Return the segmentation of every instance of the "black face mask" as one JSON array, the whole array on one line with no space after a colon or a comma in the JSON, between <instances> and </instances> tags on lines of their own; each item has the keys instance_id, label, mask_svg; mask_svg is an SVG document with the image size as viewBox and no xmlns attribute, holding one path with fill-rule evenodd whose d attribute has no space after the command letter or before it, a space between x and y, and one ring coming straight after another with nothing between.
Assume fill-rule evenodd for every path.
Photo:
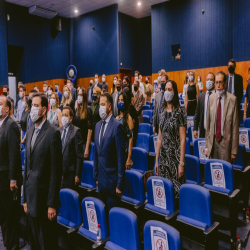
<instances>
[{"instance_id":1,"label":"black face mask","mask_svg":"<svg viewBox=\"0 0 250 250\"><path fill-rule=\"evenodd\" d=\"M165 83L161 83L161 90L165 91Z\"/></svg>"},{"instance_id":2,"label":"black face mask","mask_svg":"<svg viewBox=\"0 0 250 250\"><path fill-rule=\"evenodd\" d=\"M228 69L229 73L232 73L230 74L234 73L235 69L235 67L231 66L229 66Z\"/></svg>"},{"instance_id":3,"label":"black face mask","mask_svg":"<svg viewBox=\"0 0 250 250\"><path fill-rule=\"evenodd\" d=\"M123 89L127 87L127 84L125 82L123 85Z\"/></svg>"},{"instance_id":4,"label":"black face mask","mask_svg":"<svg viewBox=\"0 0 250 250\"><path fill-rule=\"evenodd\" d=\"M144 82L147 84L150 82L146 81Z\"/></svg>"},{"instance_id":5,"label":"black face mask","mask_svg":"<svg viewBox=\"0 0 250 250\"><path fill-rule=\"evenodd\" d=\"M92 83L90 83L90 88L92 85Z\"/></svg>"},{"instance_id":6,"label":"black face mask","mask_svg":"<svg viewBox=\"0 0 250 250\"><path fill-rule=\"evenodd\" d=\"M138 87L134 86L134 91L137 92L138 91Z\"/></svg>"},{"instance_id":7,"label":"black face mask","mask_svg":"<svg viewBox=\"0 0 250 250\"><path fill-rule=\"evenodd\" d=\"M29 99L28 102L28 107L31 108L32 103L32 99Z\"/></svg>"},{"instance_id":8,"label":"black face mask","mask_svg":"<svg viewBox=\"0 0 250 250\"><path fill-rule=\"evenodd\" d=\"M7 97L7 92L3 92L3 95Z\"/></svg>"},{"instance_id":9,"label":"black face mask","mask_svg":"<svg viewBox=\"0 0 250 250\"><path fill-rule=\"evenodd\" d=\"M122 87L117 87L117 91L120 92L121 88Z\"/></svg>"},{"instance_id":10,"label":"black face mask","mask_svg":"<svg viewBox=\"0 0 250 250\"><path fill-rule=\"evenodd\" d=\"M186 76L186 82L188 82L188 76Z\"/></svg>"}]
</instances>

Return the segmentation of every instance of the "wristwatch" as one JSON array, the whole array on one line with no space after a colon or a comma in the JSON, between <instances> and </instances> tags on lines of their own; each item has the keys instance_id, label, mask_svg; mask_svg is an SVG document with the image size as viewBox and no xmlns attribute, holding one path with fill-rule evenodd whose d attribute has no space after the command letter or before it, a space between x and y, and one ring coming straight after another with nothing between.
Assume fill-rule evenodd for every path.
<instances>
[{"instance_id":1,"label":"wristwatch","mask_svg":"<svg viewBox=\"0 0 250 250\"><path fill-rule=\"evenodd\" d=\"M185 163L181 161L180 160L180 164L183 166L185 166Z\"/></svg>"}]
</instances>

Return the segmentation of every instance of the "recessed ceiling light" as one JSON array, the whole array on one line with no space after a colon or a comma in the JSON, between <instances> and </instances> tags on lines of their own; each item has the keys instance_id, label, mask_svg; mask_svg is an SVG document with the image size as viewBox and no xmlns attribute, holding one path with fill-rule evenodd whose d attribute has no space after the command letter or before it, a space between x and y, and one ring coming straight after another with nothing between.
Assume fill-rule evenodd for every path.
<instances>
[{"instance_id":1,"label":"recessed ceiling light","mask_svg":"<svg viewBox=\"0 0 250 250\"><path fill-rule=\"evenodd\" d=\"M73 12L78 13L78 10L77 9Z\"/></svg>"},{"instance_id":2,"label":"recessed ceiling light","mask_svg":"<svg viewBox=\"0 0 250 250\"><path fill-rule=\"evenodd\" d=\"M141 2L138 2L138 6L141 6Z\"/></svg>"}]
</instances>

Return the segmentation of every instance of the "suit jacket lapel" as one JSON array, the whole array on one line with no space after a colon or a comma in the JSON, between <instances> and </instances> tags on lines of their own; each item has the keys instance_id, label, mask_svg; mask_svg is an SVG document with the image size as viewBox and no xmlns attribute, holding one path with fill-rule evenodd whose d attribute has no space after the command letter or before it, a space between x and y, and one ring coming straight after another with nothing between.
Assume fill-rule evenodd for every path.
<instances>
[{"instance_id":1,"label":"suit jacket lapel","mask_svg":"<svg viewBox=\"0 0 250 250\"><path fill-rule=\"evenodd\" d=\"M64 143L63 151L61 152L64 152L67 142L69 139L71 133L73 129L73 125L71 123L69 126L69 129L66 136Z\"/></svg>"},{"instance_id":2,"label":"suit jacket lapel","mask_svg":"<svg viewBox=\"0 0 250 250\"><path fill-rule=\"evenodd\" d=\"M227 93L225 93L224 103L223 112L223 124L222 124L224 128L224 125L227 112L228 106L228 101L229 103Z\"/></svg>"},{"instance_id":3,"label":"suit jacket lapel","mask_svg":"<svg viewBox=\"0 0 250 250\"><path fill-rule=\"evenodd\" d=\"M100 149L99 140L100 126L101 123L97 123L96 126L96 127L95 131L99 131L97 132L99 133L95 132L96 133L95 136L96 137L98 138L95 138L95 147L98 153L100 153L99 150Z\"/></svg>"},{"instance_id":4,"label":"suit jacket lapel","mask_svg":"<svg viewBox=\"0 0 250 250\"><path fill-rule=\"evenodd\" d=\"M32 151L33 152L39 142L44 136L48 125L48 121L46 120L42 127L40 132L39 133L37 137L33 148ZM33 137L33 134L32 135Z\"/></svg>"},{"instance_id":5,"label":"suit jacket lapel","mask_svg":"<svg viewBox=\"0 0 250 250\"><path fill-rule=\"evenodd\" d=\"M29 134L32 136L27 137L26 146L27 150L27 154L28 152L30 155L31 149L31 142L32 138L35 128L35 126L34 126L29 129L33 131Z\"/></svg>"}]
</instances>

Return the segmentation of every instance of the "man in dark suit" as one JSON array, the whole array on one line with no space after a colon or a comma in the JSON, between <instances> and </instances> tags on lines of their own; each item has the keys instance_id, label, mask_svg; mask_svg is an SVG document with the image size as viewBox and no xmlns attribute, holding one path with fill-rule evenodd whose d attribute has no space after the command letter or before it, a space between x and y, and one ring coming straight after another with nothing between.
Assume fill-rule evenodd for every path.
<instances>
[{"instance_id":1,"label":"man in dark suit","mask_svg":"<svg viewBox=\"0 0 250 250\"><path fill-rule=\"evenodd\" d=\"M228 63L228 69L227 80L226 91L232 94L237 97L237 102L238 114L240 114L241 104L240 106L243 95L243 79L241 75L235 73L236 65L236 63L234 59L230 59Z\"/></svg>"},{"instance_id":2,"label":"man in dark suit","mask_svg":"<svg viewBox=\"0 0 250 250\"><path fill-rule=\"evenodd\" d=\"M11 108L11 101L4 96L0 96L0 223L4 244L7 249L15 250L19 249L19 237L18 226L21 183L22 171L21 167L20 148L20 131L18 127L16 122L11 119L9 115Z\"/></svg>"},{"instance_id":3,"label":"man in dark suit","mask_svg":"<svg viewBox=\"0 0 250 250\"><path fill-rule=\"evenodd\" d=\"M63 174L62 183L61 187L64 188L75 189L76 185L80 183L80 180L82 171L84 155L83 154L83 142L80 129L73 125L72 122L74 115L73 110L69 106L65 106L62 111L62 121L63 127L60 127L59 130L61 134L62 143L63 163Z\"/></svg>"},{"instance_id":4,"label":"man in dark suit","mask_svg":"<svg viewBox=\"0 0 250 250\"><path fill-rule=\"evenodd\" d=\"M113 102L113 113L114 117L117 117L118 115L118 99L119 95L122 91L122 88L123 84L121 79L118 79L116 83L116 87L115 85L117 91L112 94Z\"/></svg>"},{"instance_id":5,"label":"man in dark suit","mask_svg":"<svg viewBox=\"0 0 250 250\"><path fill-rule=\"evenodd\" d=\"M125 164L126 160L125 147L125 133L122 124L119 123L112 114L112 109L113 101L112 96L108 93L103 93L100 98L100 107L99 112L102 119L101 121L97 123L95 133L95 143L94 166L94 176L98 189L99 198L105 203L106 207L107 214L111 208L117 205L122 194L124 186Z\"/></svg>"},{"instance_id":6,"label":"man in dark suit","mask_svg":"<svg viewBox=\"0 0 250 250\"><path fill-rule=\"evenodd\" d=\"M92 101L92 106L91 106L93 122L92 137L92 141L94 142L95 133L95 129L96 125L101 119L99 113L99 105L101 93L101 89L99 87L95 87L93 90Z\"/></svg>"},{"instance_id":7,"label":"man in dark suit","mask_svg":"<svg viewBox=\"0 0 250 250\"><path fill-rule=\"evenodd\" d=\"M77 100L77 91L74 87L71 79L67 79L67 86L71 89L71 93L72 99L74 102L75 105L75 101Z\"/></svg>"},{"instance_id":8,"label":"man in dark suit","mask_svg":"<svg viewBox=\"0 0 250 250\"><path fill-rule=\"evenodd\" d=\"M9 88L6 84L3 88L3 95L10 99L12 103L13 102L14 104L14 100L9 96Z\"/></svg>"},{"instance_id":9,"label":"man in dark suit","mask_svg":"<svg viewBox=\"0 0 250 250\"><path fill-rule=\"evenodd\" d=\"M106 81L106 76L104 73L102 76L102 91L103 93L108 92L108 85Z\"/></svg>"},{"instance_id":10,"label":"man in dark suit","mask_svg":"<svg viewBox=\"0 0 250 250\"><path fill-rule=\"evenodd\" d=\"M59 193L62 176L62 148L60 131L58 130L46 120L48 105L48 101L45 95L41 93L37 93L33 95L31 114L30 114L33 124L26 135L25 166L23 192L23 201L24 211L28 214L29 240L31 249L57 249L58 242L57 233L57 227L56 212L59 205Z\"/></svg>"},{"instance_id":11,"label":"man in dark suit","mask_svg":"<svg viewBox=\"0 0 250 250\"><path fill-rule=\"evenodd\" d=\"M211 72L207 74L206 85L207 91L199 95L198 102L195 113L194 122L194 126L193 130L194 138L198 138L198 127L200 131L200 138L205 138L206 130L206 122L207 110L209 98L211 94L215 93L215 89L214 91L215 85L215 75Z\"/></svg>"},{"instance_id":12,"label":"man in dark suit","mask_svg":"<svg viewBox=\"0 0 250 250\"><path fill-rule=\"evenodd\" d=\"M92 90L93 80L90 80L90 84L87 91L88 99L88 105L91 105L92 103Z\"/></svg>"},{"instance_id":13,"label":"man in dark suit","mask_svg":"<svg viewBox=\"0 0 250 250\"><path fill-rule=\"evenodd\" d=\"M17 111L18 100L19 102L20 98L19 93L16 95L16 99L15 108ZM18 82L18 90L19 92L19 88L24 84L22 82Z\"/></svg>"},{"instance_id":14,"label":"man in dark suit","mask_svg":"<svg viewBox=\"0 0 250 250\"><path fill-rule=\"evenodd\" d=\"M91 95L93 95L93 91L94 87L99 87L102 91L102 85L103 84L99 83L99 74L95 74L94 80L94 84L92 86L92 91Z\"/></svg>"}]
</instances>

